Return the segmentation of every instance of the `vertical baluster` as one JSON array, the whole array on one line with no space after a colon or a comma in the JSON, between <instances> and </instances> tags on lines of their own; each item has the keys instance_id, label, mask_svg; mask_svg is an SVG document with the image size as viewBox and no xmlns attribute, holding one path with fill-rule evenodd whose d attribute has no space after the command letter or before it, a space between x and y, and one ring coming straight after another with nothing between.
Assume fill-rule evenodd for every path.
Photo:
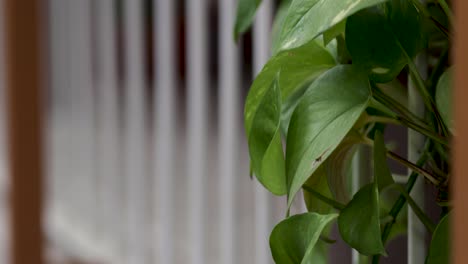
<instances>
[{"instance_id":1,"label":"vertical baluster","mask_svg":"<svg viewBox=\"0 0 468 264\"><path fill-rule=\"evenodd\" d=\"M49 159L46 161L49 178L48 180L51 184L51 192L49 205L48 209L50 209L48 217L52 217L52 215L57 213L67 197L64 196L64 190L66 189L64 176L67 174L64 170L66 163L65 159L69 160L67 155L60 149L67 145L64 133L59 133L62 131L58 127L63 116L70 114L69 104L66 102L68 93L68 75L66 58L67 58L68 39L67 30L67 2L58 0L50 0L50 23L50 48L49 52L50 56L50 91L51 105L47 125L46 142Z\"/></svg>"},{"instance_id":2,"label":"vertical baluster","mask_svg":"<svg viewBox=\"0 0 468 264\"><path fill-rule=\"evenodd\" d=\"M254 263L263 264L272 263L272 260L268 240L273 225L272 214L272 210L273 204L270 193L258 182L256 182L255 191L255 243L256 247L255 254L255 259ZM268 0L263 2L258 11L254 25L253 32L254 70L254 77L258 74L270 56L270 36L272 16L272 0Z\"/></svg>"},{"instance_id":3,"label":"vertical baluster","mask_svg":"<svg viewBox=\"0 0 468 264\"><path fill-rule=\"evenodd\" d=\"M131 1L123 1L124 24L125 68L125 97L126 103L125 108L125 141L126 145L125 152L125 158L126 162L125 167L127 207L127 245L128 255L127 263L134 264L147 263L147 246L145 242L147 238L145 215L147 210L145 192L146 194L146 156L145 109L144 79L143 42L143 1L137 0Z\"/></svg>"},{"instance_id":4,"label":"vertical baluster","mask_svg":"<svg viewBox=\"0 0 468 264\"><path fill-rule=\"evenodd\" d=\"M175 175L174 171L175 125L176 120L175 107L175 94L176 90L175 73L176 60L175 53L175 1L171 0L156 0L154 3L153 37L155 45L155 56L153 59L156 65L155 70L154 125L155 144L153 149L155 153L155 184L153 189L155 190L154 203L154 222L156 225L154 228L154 241L157 246L154 257L156 263L173 263L173 250L175 245L173 240L174 232L174 214L173 205L174 179Z\"/></svg>"},{"instance_id":5,"label":"vertical baluster","mask_svg":"<svg viewBox=\"0 0 468 264\"><path fill-rule=\"evenodd\" d=\"M206 166L206 146L207 124L206 119L207 91L209 84L207 77L207 63L208 59L207 52L207 25L206 20L208 15L207 10L207 0L187 0L186 5L187 27L187 65L188 109L187 115L188 125L188 148L187 152L188 162L188 166L189 206L189 227L190 255L189 259L192 264L201 264L205 263L203 254L205 245L204 228L204 193Z\"/></svg>"},{"instance_id":6,"label":"vertical baluster","mask_svg":"<svg viewBox=\"0 0 468 264\"><path fill-rule=\"evenodd\" d=\"M355 154L352 160L352 195L359 191L360 187L370 182L372 175L371 167L369 165L369 161L372 160L371 154L367 148L363 146L359 146L357 149ZM357 250L351 248L352 260L352 264L358 264L362 262L363 258Z\"/></svg>"},{"instance_id":7,"label":"vertical baluster","mask_svg":"<svg viewBox=\"0 0 468 264\"><path fill-rule=\"evenodd\" d=\"M48 131L46 140L48 154L47 167L50 182L52 186L52 195L48 197L47 218L46 224L49 234L55 242L57 238L66 240L71 238L63 234L63 225L75 226L74 231L67 234L79 232L84 228L78 225L81 209L78 205L77 193L80 187L77 183L79 177L70 173L77 170L76 161L76 132L74 128L76 121L73 111L76 109L73 96L71 83L72 79L71 64L73 63L71 59L72 19L68 14L71 9L69 1L53 0L50 4L50 48L49 52L50 58L50 64L51 106L47 125Z\"/></svg>"},{"instance_id":8,"label":"vertical baluster","mask_svg":"<svg viewBox=\"0 0 468 264\"><path fill-rule=\"evenodd\" d=\"M116 23L115 0L102 0L96 2L97 14L95 35L97 42L97 72L100 74L96 80L97 84L97 99L98 137L97 141L98 175L99 213L102 242L110 249L115 259L122 259L123 234L122 230L123 226L121 205L123 201L123 188L120 160L121 147L119 137L118 97L117 66Z\"/></svg>"},{"instance_id":9,"label":"vertical baluster","mask_svg":"<svg viewBox=\"0 0 468 264\"><path fill-rule=\"evenodd\" d=\"M236 215L234 211L235 207L234 195L236 191L236 183L238 155L238 132L242 131L240 127L238 118L240 109L239 94L240 87L238 82L239 78L239 52L233 39L232 32L234 25L236 5L236 1L230 0L220 1L219 12L220 23L219 34L219 43L220 47L219 54L220 77L219 88L219 146L219 170L218 174L220 178L219 192L220 218L220 232L219 241L221 242L220 263L224 263L228 264L237 263L235 258L236 246L236 240L234 223Z\"/></svg>"},{"instance_id":10,"label":"vertical baluster","mask_svg":"<svg viewBox=\"0 0 468 264\"><path fill-rule=\"evenodd\" d=\"M427 251L425 242L426 230L424 226L414 213L410 207L408 207L408 263L411 264L424 263ZM421 151L424 146L424 136L412 130L408 130L408 160L415 163L421 155ZM422 101L417 89L412 81L409 79L408 92L408 109L420 117L424 117L424 104ZM419 176L412 190L412 196L416 203L422 208L424 208L424 179ZM427 66L426 57L422 54L417 57L415 62L423 79L427 79Z\"/></svg>"},{"instance_id":11,"label":"vertical baluster","mask_svg":"<svg viewBox=\"0 0 468 264\"><path fill-rule=\"evenodd\" d=\"M69 1L70 36L70 48L69 52L70 74L70 81L71 103L73 120L72 127L73 143L72 156L74 165L69 172L72 178L71 182L76 183L72 187L75 200L80 209L76 221L81 221L80 225L89 236L95 235L96 228L94 216L96 215L96 202L95 151L95 142L94 95L92 79L92 68L90 20L90 0L84 0L82 1Z\"/></svg>"}]
</instances>

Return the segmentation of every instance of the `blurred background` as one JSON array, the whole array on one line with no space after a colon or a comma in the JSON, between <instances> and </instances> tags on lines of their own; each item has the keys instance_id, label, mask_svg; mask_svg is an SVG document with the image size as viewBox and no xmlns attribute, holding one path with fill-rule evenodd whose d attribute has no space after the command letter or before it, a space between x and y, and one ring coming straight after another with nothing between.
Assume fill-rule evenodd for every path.
<instances>
[{"instance_id":1,"label":"blurred background","mask_svg":"<svg viewBox=\"0 0 468 264\"><path fill-rule=\"evenodd\" d=\"M44 88L42 97L44 181L43 231L46 263L250 263L261 264L272 263L268 242L271 228L285 216L285 197L274 197L249 176L249 159L242 121L244 99L252 79L269 57L272 21L278 2L270 0L264 0L252 29L236 44L232 38L237 0L47 0L40 7L40 32L41 76ZM0 20L0 263L9 263L9 205L9 176L7 164L5 89L5 19ZM353 263L352 252L339 240L329 248L330 263ZM404 236L390 244L389 250L400 251L381 263L406 263L406 240ZM392 128L386 138L397 140L396 151L405 156L406 144L406 131ZM305 211L304 204L294 204L293 213ZM0 18L4 18L5 0L0 0ZM395 171L405 175L405 169L395 167Z\"/></svg>"}]
</instances>

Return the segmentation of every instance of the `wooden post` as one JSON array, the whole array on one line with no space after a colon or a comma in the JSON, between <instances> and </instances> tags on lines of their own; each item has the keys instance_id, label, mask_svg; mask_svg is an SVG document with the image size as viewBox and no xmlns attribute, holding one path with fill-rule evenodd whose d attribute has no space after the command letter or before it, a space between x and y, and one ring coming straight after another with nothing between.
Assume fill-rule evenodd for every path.
<instances>
[{"instance_id":1,"label":"wooden post","mask_svg":"<svg viewBox=\"0 0 468 264\"><path fill-rule=\"evenodd\" d=\"M468 1L464 0L457 0L454 7L455 15L455 56L453 56L455 68L455 91L453 95L455 106L455 138L453 144L454 165L453 170L454 178L452 182L452 188L454 192L455 213L452 222L452 240L453 246L452 263L461 264L468 263L468 251L466 245L466 239L468 236L468 175L466 163L468 159L468 106L466 102L468 98L468 16L466 15L468 11Z\"/></svg>"},{"instance_id":2,"label":"wooden post","mask_svg":"<svg viewBox=\"0 0 468 264\"><path fill-rule=\"evenodd\" d=\"M16 264L42 263L42 227L41 223L42 203L42 148L41 141L42 137L41 122L41 82L39 70L40 66L40 47L39 14L40 0L5 0L6 30L6 42L8 125L9 161L11 189L10 188L11 214L11 263Z\"/></svg>"}]
</instances>

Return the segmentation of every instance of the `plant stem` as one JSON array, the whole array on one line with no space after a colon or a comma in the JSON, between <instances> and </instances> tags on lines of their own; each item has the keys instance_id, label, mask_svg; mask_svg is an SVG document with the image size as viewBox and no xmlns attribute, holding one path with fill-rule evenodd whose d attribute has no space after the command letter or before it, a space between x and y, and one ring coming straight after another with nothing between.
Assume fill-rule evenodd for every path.
<instances>
[{"instance_id":1,"label":"plant stem","mask_svg":"<svg viewBox=\"0 0 468 264\"><path fill-rule=\"evenodd\" d=\"M414 171L420 174L436 186L440 186L440 181L429 172L413 163L407 160L395 153L391 151L387 151L387 155L391 158L400 163L404 165Z\"/></svg>"},{"instance_id":2,"label":"plant stem","mask_svg":"<svg viewBox=\"0 0 468 264\"><path fill-rule=\"evenodd\" d=\"M444 0L438 0L439 3L449 19L452 24L453 24L454 18L453 14L450 9L446 1Z\"/></svg>"},{"instance_id":3,"label":"plant stem","mask_svg":"<svg viewBox=\"0 0 468 264\"><path fill-rule=\"evenodd\" d=\"M410 76L419 92L427 109L431 111L434 115L436 119L437 123L440 127L444 127L445 125L442 120L439 112L431 96L425 86L424 80L422 78L416 66L413 61L408 55L401 45L401 43L397 42L406 58L407 58L408 64L410 71Z\"/></svg>"},{"instance_id":4,"label":"plant stem","mask_svg":"<svg viewBox=\"0 0 468 264\"><path fill-rule=\"evenodd\" d=\"M449 146L449 144L444 138L437 134L419 125L407 120L401 118L397 118L401 123L418 132L447 147Z\"/></svg>"},{"instance_id":5,"label":"plant stem","mask_svg":"<svg viewBox=\"0 0 468 264\"><path fill-rule=\"evenodd\" d=\"M434 17L427 11L425 7L420 1L421 0L412 0L412 1L414 5L423 15L431 20L436 26L445 36L449 37L449 30L444 26ZM450 20L453 21L450 17L448 14Z\"/></svg>"},{"instance_id":6,"label":"plant stem","mask_svg":"<svg viewBox=\"0 0 468 264\"><path fill-rule=\"evenodd\" d=\"M431 73L427 82L428 89L431 96L434 96L438 80L443 73L447 62L449 57L449 48L448 46L443 49L443 50L438 61L434 67L434 68Z\"/></svg>"},{"instance_id":7,"label":"plant stem","mask_svg":"<svg viewBox=\"0 0 468 264\"><path fill-rule=\"evenodd\" d=\"M382 234L382 242L385 244L390 234L392 228L395 223L398 216L404 205L406 201L406 197L401 194L396 201L390 210L389 215L393 217L393 221L390 222L385 225ZM408 194L411 193L412 188L413 188L418 176L417 172L413 171L409 177L405 187ZM424 151L422 156L419 159L416 164L419 167L426 163L427 155L425 151ZM372 263L378 263L380 255L374 255L372 259ZM427 143L426 148L427 148Z\"/></svg>"},{"instance_id":8,"label":"plant stem","mask_svg":"<svg viewBox=\"0 0 468 264\"><path fill-rule=\"evenodd\" d=\"M430 233L433 233L435 229L435 225L434 224L430 219L417 204L406 191L403 187L395 183L394 187L399 190L401 194L405 197L408 203L411 207L413 211L424 225Z\"/></svg>"},{"instance_id":9,"label":"plant stem","mask_svg":"<svg viewBox=\"0 0 468 264\"><path fill-rule=\"evenodd\" d=\"M387 124L402 125L402 123L397 120L397 119L389 117L381 116L369 116L367 120L367 123L373 123L371 122Z\"/></svg>"},{"instance_id":10,"label":"plant stem","mask_svg":"<svg viewBox=\"0 0 468 264\"><path fill-rule=\"evenodd\" d=\"M335 200L329 198L323 195L309 187L304 185L302 188L306 191L313 195L320 200L338 210L343 210L346 206L343 204Z\"/></svg>"},{"instance_id":11,"label":"plant stem","mask_svg":"<svg viewBox=\"0 0 468 264\"><path fill-rule=\"evenodd\" d=\"M394 221L393 217L389 215L385 216L380 219L380 224L383 225L391 222Z\"/></svg>"},{"instance_id":12,"label":"plant stem","mask_svg":"<svg viewBox=\"0 0 468 264\"><path fill-rule=\"evenodd\" d=\"M422 98L427 109L432 110L433 110L433 100L425 86L425 83L420 74L415 64L411 58L406 52L399 42L398 43L398 44L407 59L408 64L410 73L410 75L412 79Z\"/></svg>"},{"instance_id":13,"label":"plant stem","mask_svg":"<svg viewBox=\"0 0 468 264\"><path fill-rule=\"evenodd\" d=\"M445 146L449 146L449 144L444 138L437 134L424 127L403 118L399 117L394 118L390 117L378 116L369 116L367 122L368 123L374 122L399 125L404 125L424 135Z\"/></svg>"},{"instance_id":14,"label":"plant stem","mask_svg":"<svg viewBox=\"0 0 468 264\"><path fill-rule=\"evenodd\" d=\"M375 86L374 87L373 92L375 99L391 110L397 113L414 123L420 123L421 125L425 124L424 120L421 119L409 110L404 106L389 96L388 96Z\"/></svg>"}]
</instances>

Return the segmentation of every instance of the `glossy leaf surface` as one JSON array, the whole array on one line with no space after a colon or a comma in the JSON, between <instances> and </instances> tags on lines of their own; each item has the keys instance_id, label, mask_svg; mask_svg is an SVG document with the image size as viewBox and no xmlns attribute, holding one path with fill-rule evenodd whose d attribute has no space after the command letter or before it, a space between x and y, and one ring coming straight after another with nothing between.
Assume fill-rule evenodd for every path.
<instances>
[{"instance_id":1,"label":"glossy leaf surface","mask_svg":"<svg viewBox=\"0 0 468 264\"><path fill-rule=\"evenodd\" d=\"M286 183L284 157L281 140L280 129L281 103L281 96L279 88L279 83L278 78L272 82L262 99L255 114L252 126L253 133L249 134L248 142L252 168L258 180L269 190L273 193L279 195L286 193Z\"/></svg>"},{"instance_id":2,"label":"glossy leaf surface","mask_svg":"<svg viewBox=\"0 0 468 264\"><path fill-rule=\"evenodd\" d=\"M295 215L288 218L279 223L273 230L270 237L270 246L275 263L288 264L310 264L315 263L314 261L313 250L322 232L332 220L333 220L339 215L335 214L322 215L315 213L304 213L306 214Z\"/></svg>"},{"instance_id":3,"label":"glossy leaf surface","mask_svg":"<svg viewBox=\"0 0 468 264\"><path fill-rule=\"evenodd\" d=\"M371 183L361 188L353 197L353 198L343 211L342 210L338 219L338 225L341 236L344 241L364 255L369 255L384 254L385 252L383 244L381 239L380 228L379 199L378 188L376 183Z\"/></svg>"},{"instance_id":4,"label":"glossy leaf surface","mask_svg":"<svg viewBox=\"0 0 468 264\"><path fill-rule=\"evenodd\" d=\"M282 158L281 136L278 130L280 124L281 102L297 89L304 83L313 79L334 65L334 60L327 50L316 43L311 43L295 50L281 53L273 57L265 66L255 80L248 95L245 106L244 117L246 132L249 142L249 149L255 174L262 184L269 190L275 194L281 195L286 193L286 180L284 171L281 167L280 153ZM272 89L272 84L281 68L281 73L277 81L276 88ZM277 94L281 95L278 100ZM274 111L279 111L279 115ZM275 116L271 113L275 112Z\"/></svg>"},{"instance_id":5,"label":"glossy leaf surface","mask_svg":"<svg viewBox=\"0 0 468 264\"><path fill-rule=\"evenodd\" d=\"M339 65L323 74L313 82L304 95L301 101L293 113L288 130L286 156L286 168L288 184L288 205L290 205L296 193L317 168L324 162L350 130L365 109L371 96L369 82L366 75L351 65Z\"/></svg>"},{"instance_id":6,"label":"glossy leaf surface","mask_svg":"<svg viewBox=\"0 0 468 264\"><path fill-rule=\"evenodd\" d=\"M424 46L425 40L422 32L422 20L421 16L410 1L392 0L385 5L368 8L360 11L347 19L346 28L346 44L353 60L353 64L355 64L366 69L370 73L370 78L377 82L388 82L396 77L407 63L407 57L405 53L412 59Z\"/></svg>"},{"instance_id":7,"label":"glossy leaf surface","mask_svg":"<svg viewBox=\"0 0 468 264\"><path fill-rule=\"evenodd\" d=\"M309 42L325 31L337 24L349 16L362 9L384 2L386 0L293 0L282 29L281 34L279 47L277 51L290 49L301 46Z\"/></svg>"}]
</instances>

